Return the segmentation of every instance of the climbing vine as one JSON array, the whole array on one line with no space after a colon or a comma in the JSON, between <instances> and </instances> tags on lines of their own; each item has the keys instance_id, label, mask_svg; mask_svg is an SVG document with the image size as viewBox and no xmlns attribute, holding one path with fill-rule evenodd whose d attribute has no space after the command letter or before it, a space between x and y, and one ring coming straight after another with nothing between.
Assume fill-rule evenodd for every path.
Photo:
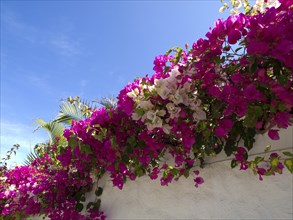
<instances>
[{"instance_id":1,"label":"climbing vine","mask_svg":"<svg viewBox=\"0 0 293 220\"><path fill-rule=\"evenodd\" d=\"M105 215L100 209L102 189L97 183L107 172L114 186L123 189L124 184L142 176L149 176L151 180L159 179L163 187L180 178L193 176L195 188L204 183L204 179L196 167L203 167L205 159L224 151L227 156L235 156L230 165L235 168L238 164L242 170L250 169L262 179L266 176L282 173L285 166L292 174L293 170L293 154L286 151L282 155L271 153L268 158L259 156L248 161L248 152L254 147L255 135L266 134L273 140L279 140L279 130L288 128L292 123L293 92L292 88L293 50L293 17L291 1L280 0L280 6L268 8L262 13L232 15L225 20L216 20L215 27L208 32L205 39L200 39L193 44L191 48L182 49L176 47L171 49L165 54L157 56L154 61L154 75L141 77L126 85L119 93L117 106L93 109L86 108L87 119L73 121L70 127L64 130L63 135L52 142L42 156L26 166L22 166L1 172L0 187L0 210L2 219L19 219L33 215L43 214L52 219L104 219ZM94 191L97 197L95 201L87 203L85 193ZM172 156L170 160L165 160L166 155Z\"/></svg>"}]
</instances>

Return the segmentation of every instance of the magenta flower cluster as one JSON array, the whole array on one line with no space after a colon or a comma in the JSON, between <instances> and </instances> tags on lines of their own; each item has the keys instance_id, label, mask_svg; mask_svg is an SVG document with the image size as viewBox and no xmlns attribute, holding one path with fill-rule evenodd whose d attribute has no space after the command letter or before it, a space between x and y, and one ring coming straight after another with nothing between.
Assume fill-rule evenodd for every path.
<instances>
[{"instance_id":1,"label":"magenta flower cluster","mask_svg":"<svg viewBox=\"0 0 293 220\"><path fill-rule=\"evenodd\" d=\"M87 216L80 214L76 208L79 202L75 195L86 189L90 190L93 183L92 177L93 173L99 180L106 172L110 175L113 185L122 189L127 180L134 180L138 177L147 176L152 180L160 178L161 185L165 186L183 176L194 175L195 188L204 183L204 179L199 176L199 171L193 168L198 165L203 166L205 157L217 154L223 151L229 156L234 154L236 163L240 163L240 169L246 170L251 165L262 180L262 175L281 173L284 167L278 154L270 155L271 166L267 169L257 165L261 159L248 163L246 154L253 146L255 134L266 133L273 140L279 139L278 131L291 125L293 102L292 80L293 59L293 8L289 1L281 1L281 7L268 9L265 13L252 16L242 14L231 16L226 20L218 20L213 28L206 35L206 39L200 39L192 45L191 49L185 51L179 48L173 48L164 55L156 56L154 63L155 74L137 79L123 88L118 96L118 106L114 109L97 109L85 120L73 122L71 127L65 130L64 135L68 144L57 157L63 169L54 167L49 157L45 157L30 166L17 167L5 173L5 177L1 180L0 193L0 211L3 216L12 216L16 213L23 215L45 214L54 219L105 219L104 214L97 210L89 210ZM237 146L240 140L244 141L244 146Z\"/></svg>"},{"instance_id":2,"label":"magenta flower cluster","mask_svg":"<svg viewBox=\"0 0 293 220\"><path fill-rule=\"evenodd\" d=\"M20 166L6 172L0 181L0 205L1 215L5 217L13 216L14 218L19 219L25 218L32 215L38 215L45 214L51 219L59 220L60 219L88 219L76 210L76 205L77 203L74 196L81 187L90 185L93 182L88 173L78 173L69 172L68 167L60 170L54 169L54 165L47 154L43 158L35 160L30 166ZM104 217L103 212L91 211L92 219L103 219Z\"/></svg>"}]
</instances>

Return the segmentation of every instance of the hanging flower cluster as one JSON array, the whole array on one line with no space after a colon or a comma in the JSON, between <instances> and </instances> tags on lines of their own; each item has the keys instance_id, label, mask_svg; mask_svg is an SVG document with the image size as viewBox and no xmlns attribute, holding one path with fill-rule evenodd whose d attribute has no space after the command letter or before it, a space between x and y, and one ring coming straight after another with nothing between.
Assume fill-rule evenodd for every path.
<instances>
[{"instance_id":1,"label":"hanging flower cluster","mask_svg":"<svg viewBox=\"0 0 293 220\"><path fill-rule=\"evenodd\" d=\"M100 199L88 204L86 214L78 213L83 209L84 193L91 189L95 178L99 179L108 172L114 186L122 189L127 180L132 180L145 175L154 180L160 177L161 185L165 186L183 176L187 177L192 173L196 188L205 181L193 167L204 164L204 159L224 151L228 156L233 155L232 168L240 163L240 169L245 170L249 167L262 179L263 175L280 174L285 166L293 173L293 155L288 152L283 153L287 157L284 161L279 154L271 154L269 158L258 157L249 162L247 152L253 148L255 134L266 133L273 140L279 140L278 130L292 126L293 92L292 88L293 78L293 7L287 1L283 0L278 8L269 8L265 13L249 16L242 14L231 16L226 20L218 20L213 28L206 35L206 39L200 39L192 45L191 49L185 51L179 48L173 48L164 55L156 56L154 63L155 74L137 79L123 88L118 96L118 108L106 109L102 108L94 111L89 118L81 121L74 121L71 127L64 132L64 136L67 140L67 145L62 148L57 158L61 164L56 168L47 157L35 162L40 165L23 166L5 172L5 177L1 179L0 198L0 210L3 216L25 216L35 214L45 214L54 219L102 219L106 216L99 211ZM101 195L103 189L99 188L96 191L97 197Z\"/></svg>"},{"instance_id":2,"label":"hanging flower cluster","mask_svg":"<svg viewBox=\"0 0 293 220\"><path fill-rule=\"evenodd\" d=\"M76 201L82 199L82 194L87 191L91 190L92 179L88 173L79 173L72 171L70 171L68 167L64 167L64 169L56 169L55 164L53 164L51 158L46 154L43 158L37 159L29 166L21 166L8 171L0 180L0 204L1 216L8 219L13 216L13 219L21 219L33 215L46 214L51 219L59 220L60 219L86 219L86 216L82 215ZM103 213L97 210L91 210L90 215L96 215L98 217L90 219L103 219Z\"/></svg>"}]
</instances>

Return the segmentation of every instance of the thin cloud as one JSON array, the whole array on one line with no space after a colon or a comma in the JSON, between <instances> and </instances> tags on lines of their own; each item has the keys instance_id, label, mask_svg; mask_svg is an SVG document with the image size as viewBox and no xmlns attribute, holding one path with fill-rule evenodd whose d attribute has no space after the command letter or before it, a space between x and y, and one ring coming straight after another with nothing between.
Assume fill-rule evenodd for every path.
<instances>
[{"instance_id":1,"label":"thin cloud","mask_svg":"<svg viewBox=\"0 0 293 220\"><path fill-rule=\"evenodd\" d=\"M83 97L84 95L85 97L85 88L87 87L88 83L88 81L84 79L80 81L79 88L80 86L80 91L79 96Z\"/></svg>"},{"instance_id":2,"label":"thin cloud","mask_svg":"<svg viewBox=\"0 0 293 220\"><path fill-rule=\"evenodd\" d=\"M14 144L18 144L21 146L17 152L16 156L12 157L12 161L9 161L9 165L17 164L21 164L25 159L27 154L33 149L36 144L41 143L47 140L48 138L44 133L40 132L33 132L36 127L32 124L30 125L21 123L17 123L9 120L1 119L1 125L0 123L1 128L0 141L0 150L1 158L5 156L6 152L11 149Z\"/></svg>"},{"instance_id":3,"label":"thin cloud","mask_svg":"<svg viewBox=\"0 0 293 220\"><path fill-rule=\"evenodd\" d=\"M60 55L70 57L75 56L81 54L80 44L75 40L72 39L68 33L58 31L58 32L37 28L24 22L12 11L5 9L2 15L1 14L2 20L2 31L10 34L16 36L18 40L25 41L32 44L38 44L39 46L43 46L48 47L49 50L53 50L56 53Z\"/></svg>"},{"instance_id":4,"label":"thin cloud","mask_svg":"<svg viewBox=\"0 0 293 220\"><path fill-rule=\"evenodd\" d=\"M33 74L29 74L31 75L27 75L26 78L27 82L32 86L37 88L40 91L44 92L49 95L55 94L54 93L55 89L52 87L52 83L50 83L50 79L47 75L41 74L43 75Z\"/></svg>"},{"instance_id":5,"label":"thin cloud","mask_svg":"<svg viewBox=\"0 0 293 220\"><path fill-rule=\"evenodd\" d=\"M53 45L57 50L55 51L61 54L61 55L70 56L74 56L80 54L80 50L78 44L70 39L67 35L63 34L59 34L61 35L56 36L50 41L51 45Z\"/></svg>"},{"instance_id":6,"label":"thin cloud","mask_svg":"<svg viewBox=\"0 0 293 220\"><path fill-rule=\"evenodd\" d=\"M39 37L40 34L38 30L32 26L25 24L27 23L22 22L17 18L16 14L11 11L6 9L2 15L1 17L2 23L2 31L7 32L18 37L18 39L25 40L23 41L27 41L30 43L35 43L40 36Z\"/></svg>"}]
</instances>

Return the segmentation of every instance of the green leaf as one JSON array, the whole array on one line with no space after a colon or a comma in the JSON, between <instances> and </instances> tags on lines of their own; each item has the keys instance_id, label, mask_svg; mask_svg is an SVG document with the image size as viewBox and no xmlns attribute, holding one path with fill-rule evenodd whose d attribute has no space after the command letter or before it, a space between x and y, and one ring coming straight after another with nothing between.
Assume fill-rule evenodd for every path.
<instances>
[{"instance_id":1,"label":"green leaf","mask_svg":"<svg viewBox=\"0 0 293 220\"><path fill-rule=\"evenodd\" d=\"M114 149L118 149L118 144L117 143L116 136L111 136L110 139L112 146Z\"/></svg>"},{"instance_id":2,"label":"green leaf","mask_svg":"<svg viewBox=\"0 0 293 220\"><path fill-rule=\"evenodd\" d=\"M291 173L292 175L293 173L293 158L289 158L291 159L286 159L284 162L284 163L287 168Z\"/></svg>"},{"instance_id":3,"label":"green leaf","mask_svg":"<svg viewBox=\"0 0 293 220\"><path fill-rule=\"evenodd\" d=\"M94 207L94 203L93 202L89 202L86 207L87 210L91 208L93 205Z\"/></svg>"},{"instance_id":4,"label":"green leaf","mask_svg":"<svg viewBox=\"0 0 293 220\"><path fill-rule=\"evenodd\" d=\"M205 162L203 158L201 157L199 158L200 162L200 168L204 168Z\"/></svg>"},{"instance_id":5,"label":"green leaf","mask_svg":"<svg viewBox=\"0 0 293 220\"><path fill-rule=\"evenodd\" d=\"M265 159L263 157L259 157L259 156L255 158L254 162L257 164Z\"/></svg>"},{"instance_id":6,"label":"green leaf","mask_svg":"<svg viewBox=\"0 0 293 220\"><path fill-rule=\"evenodd\" d=\"M256 60L251 64L249 66L249 73L254 74L256 71L258 67L257 61Z\"/></svg>"},{"instance_id":7,"label":"green leaf","mask_svg":"<svg viewBox=\"0 0 293 220\"><path fill-rule=\"evenodd\" d=\"M245 132L243 136L244 142L244 146L249 150L251 150L253 147L254 141L255 143L255 138L254 138L256 134L256 132L254 128L249 128L245 129Z\"/></svg>"},{"instance_id":8,"label":"green leaf","mask_svg":"<svg viewBox=\"0 0 293 220\"><path fill-rule=\"evenodd\" d=\"M283 154L289 157L293 157L293 154L290 152L283 152Z\"/></svg>"},{"instance_id":9,"label":"green leaf","mask_svg":"<svg viewBox=\"0 0 293 220\"><path fill-rule=\"evenodd\" d=\"M82 195L80 199L80 201L85 202L86 200L86 199L85 195Z\"/></svg>"},{"instance_id":10,"label":"green leaf","mask_svg":"<svg viewBox=\"0 0 293 220\"><path fill-rule=\"evenodd\" d=\"M95 192L95 194L97 197L101 196L103 192L103 188L99 187L98 188Z\"/></svg>"},{"instance_id":11,"label":"green leaf","mask_svg":"<svg viewBox=\"0 0 293 220\"><path fill-rule=\"evenodd\" d=\"M101 203L101 199L99 199L94 203L93 210L98 211L100 208Z\"/></svg>"},{"instance_id":12,"label":"green leaf","mask_svg":"<svg viewBox=\"0 0 293 220\"><path fill-rule=\"evenodd\" d=\"M242 49L242 47L240 47L235 50L236 53Z\"/></svg>"},{"instance_id":13,"label":"green leaf","mask_svg":"<svg viewBox=\"0 0 293 220\"><path fill-rule=\"evenodd\" d=\"M231 164L231 168L235 168L238 164L238 161L234 159L232 159Z\"/></svg>"},{"instance_id":14,"label":"green leaf","mask_svg":"<svg viewBox=\"0 0 293 220\"><path fill-rule=\"evenodd\" d=\"M213 149L216 154L220 154L218 153L222 152L223 148L223 144L221 143L216 143L216 147L213 148Z\"/></svg>"},{"instance_id":15,"label":"green leaf","mask_svg":"<svg viewBox=\"0 0 293 220\"><path fill-rule=\"evenodd\" d=\"M82 205L84 204L78 203L77 202L76 209L79 211L77 212L81 212L82 211L84 206Z\"/></svg>"},{"instance_id":16,"label":"green leaf","mask_svg":"<svg viewBox=\"0 0 293 220\"><path fill-rule=\"evenodd\" d=\"M256 163L254 161L250 161L248 167L249 165L249 169L250 168L253 170L255 170L256 166Z\"/></svg>"},{"instance_id":17,"label":"green leaf","mask_svg":"<svg viewBox=\"0 0 293 220\"><path fill-rule=\"evenodd\" d=\"M138 113L136 114L141 117L142 115L143 117L144 111L144 110L140 108L138 108L134 110L136 112L134 113Z\"/></svg>"},{"instance_id":18,"label":"green leaf","mask_svg":"<svg viewBox=\"0 0 293 220\"><path fill-rule=\"evenodd\" d=\"M77 146L77 142L75 137L71 137L68 142L68 147L69 145L72 149L73 148Z\"/></svg>"},{"instance_id":19,"label":"green leaf","mask_svg":"<svg viewBox=\"0 0 293 220\"><path fill-rule=\"evenodd\" d=\"M265 148L264 152L269 152L271 149L271 145L267 145Z\"/></svg>"},{"instance_id":20,"label":"green leaf","mask_svg":"<svg viewBox=\"0 0 293 220\"><path fill-rule=\"evenodd\" d=\"M279 158L272 158L271 160L271 164L272 168L276 168L277 167L279 162Z\"/></svg>"},{"instance_id":21,"label":"green leaf","mask_svg":"<svg viewBox=\"0 0 293 220\"><path fill-rule=\"evenodd\" d=\"M244 123L243 123L245 127L250 128L254 128L259 118L262 116L263 112L262 108L259 106L249 106L247 110L247 113L244 120Z\"/></svg>"},{"instance_id":22,"label":"green leaf","mask_svg":"<svg viewBox=\"0 0 293 220\"><path fill-rule=\"evenodd\" d=\"M135 136L130 136L127 140L127 141L132 147L136 145L136 140Z\"/></svg>"},{"instance_id":23,"label":"green leaf","mask_svg":"<svg viewBox=\"0 0 293 220\"><path fill-rule=\"evenodd\" d=\"M86 153L86 155L90 154L91 152L91 150L90 145L86 144L85 145L80 143L79 144L79 148L82 153Z\"/></svg>"},{"instance_id":24,"label":"green leaf","mask_svg":"<svg viewBox=\"0 0 293 220\"><path fill-rule=\"evenodd\" d=\"M226 143L224 147L224 150L227 156L231 156L233 152L237 150L236 141L235 139L231 138L229 138Z\"/></svg>"},{"instance_id":25,"label":"green leaf","mask_svg":"<svg viewBox=\"0 0 293 220\"><path fill-rule=\"evenodd\" d=\"M183 174L185 178L188 178L189 176L189 169L185 169L184 174Z\"/></svg>"},{"instance_id":26,"label":"green leaf","mask_svg":"<svg viewBox=\"0 0 293 220\"><path fill-rule=\"evenodd\" d=\"M173 176L177 176L179 173L179 171L175 168L174 168L170 170L170 172Z\"/></svg>"}]
</instances>

